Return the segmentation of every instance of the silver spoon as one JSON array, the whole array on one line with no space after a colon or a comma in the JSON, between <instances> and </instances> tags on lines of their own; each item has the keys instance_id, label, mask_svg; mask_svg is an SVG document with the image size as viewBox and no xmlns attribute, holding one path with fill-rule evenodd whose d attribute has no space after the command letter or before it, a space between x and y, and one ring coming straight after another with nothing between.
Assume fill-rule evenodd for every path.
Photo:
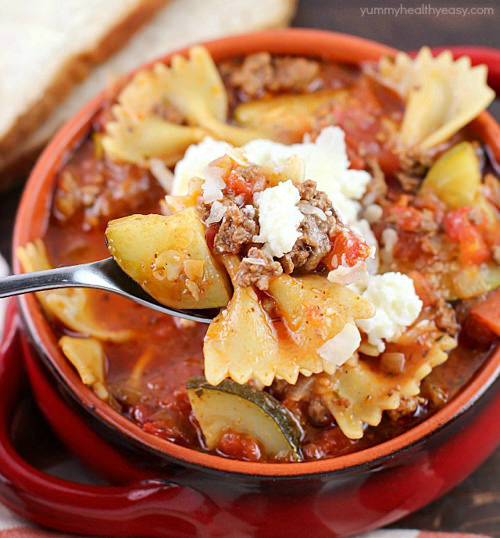
<instances>
[{"instance_id":1,"label":"silver spoon","mask_svg":"<svg viewBox=\"0 0 500 538\"><path fill-rule=\"evenodd\" d=\"M42 271L9 276L0 279L0 298L8 297L21 294L58 288L79 287L98 289L118 294L146 307L171 315L199 322L210 323L217 312L213 310L191 310L170 308L158 302L146 292L118 266L112 257L90 263L58 268Z\"/></svg>"}]
</instances>

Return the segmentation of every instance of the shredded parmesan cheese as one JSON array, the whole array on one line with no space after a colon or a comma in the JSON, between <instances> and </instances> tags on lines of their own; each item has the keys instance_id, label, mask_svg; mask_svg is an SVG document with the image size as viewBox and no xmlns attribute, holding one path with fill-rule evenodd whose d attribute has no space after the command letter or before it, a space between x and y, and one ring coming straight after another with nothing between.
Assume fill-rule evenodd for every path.
<instances>
[{"instance_id":1,"label":"shredded parmesan cheese","mask_svg":"<svg viewBox=\"0 0 500 538\"><path fill-rule=\"evenodd\" d=\"M266 260L259 258L246 257L242 259L242 262L245 262L249 264L256 265L265 266L266 264Z\"/></svg>"},{"instance_id":2,"label":"shredded parmesan cheese","mask_svg":"<svg viewBox=\"0 0 500 538\"><path fill-rule=\"evenodd\" d=\"M334 373L337 367L342 365L353 355L360 345L361 339L359 331L354 322L348 322L339 333L337 333L334 337L327 341L318 349L318 353L323 360L324 366L324 370L328 373Z\"/></svg>"},{"instance_id":3,"label":"shredded parmesan cheese","mask_svg":"<svg viewBox=\"0 0 500 538\"><path fill-rule=\"evenodd\" d=\"M209 165L203 170L204 181L202 185L203 201L208 204L214 202L223 198L223 193L222 191L225 187L225 183L222 178L223 170L217 166Z\"/></svg>"},{"instance_id":4,"label":"shredded parmesan cheese","mask_svg":"<svg viewBox=\"0 0 500 538\"><path fill-rule=\"evenodd\" d=\"M323 211L319 208L308 203L301 203L300 208L301 212L306 215L316 215L321 220L326 221L327 217L324 211Z\"/></svg>"},{"instance_id":5,"label":"shredded parmesan cheese","mask_svg":"<svg viewBox=\"0 0 500 538\"><path fill-rule=\"evenodd\" d=\"M217 223L221 221L227 209L227 207L217 200L213 202L213 203L210 209L210 213L208 217L204 223L208 226L211 224Z\"/></svg>"},{"instance_id":6,"label":"shredded parmesan cheese","mask_svg":"<svg viewBox=\"0 0 500 538\"><path fill-rule=\"evenodd\" d=\"M359 261L352 267L341 265L335 269L329 272L327 278L332 282L337 283L341 285L346 285L363 280L368 278L367 264L364 260L363 262Z\"/></svg>"}]
</instances>

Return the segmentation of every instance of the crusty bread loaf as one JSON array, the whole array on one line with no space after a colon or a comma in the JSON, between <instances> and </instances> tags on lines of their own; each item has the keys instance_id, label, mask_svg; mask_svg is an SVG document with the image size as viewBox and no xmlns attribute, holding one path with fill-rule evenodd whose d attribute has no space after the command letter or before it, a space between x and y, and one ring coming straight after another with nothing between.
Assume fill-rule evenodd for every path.
<instances>
[{"instance_id":1,"label":"crusty bread loaf","mask_svg":"<svg viewBox=\"0 0 500 538\"><path fill-rule=\"evenodd\" d=\"M107 86L110 76L124 74L145 62L191 43L228 35L270 28L286 26L290 21L295 11L296 0L173 0L155 15L154 19L135 35L124 48L103 64L93 69L87 78L57 107L46 121L20 144L15 150L0 155L0 175L5 179L26 171L26 166L31 162L33 157L61 125L99 91Z\"/></svg>"},{"instance_id":2,"label":"crusty bread loaf","mask_svg":"<svg viewBox=\"0 0 500 538\"><path fill-rule=\"evenodd\" d=\"M139 27L150 19L159 8L163 7L167 0L108 0L104 3L100 0L21 0L0 0L0 40L2 51L0 59L0 154L9 153L19 142L24 140L87 73L92 66L103 61L122 46Z\"/></svg>"}]
</instances>

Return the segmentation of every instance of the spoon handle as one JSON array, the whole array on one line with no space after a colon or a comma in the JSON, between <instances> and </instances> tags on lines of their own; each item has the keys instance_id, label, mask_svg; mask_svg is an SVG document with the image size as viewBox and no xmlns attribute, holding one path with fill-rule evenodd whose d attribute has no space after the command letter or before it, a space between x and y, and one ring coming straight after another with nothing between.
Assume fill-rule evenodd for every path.
<instances>
[{"instance_id":1,"label":"spoon handle","mask_svg":"<svg viewBox=\"0 0 500 538\"><path fill-rule=\"evenodd\" d=\"M101 288L111 288L110 284L105 281L100 270L100 265L107 260L99 262L57 268L41 271L8 276L0 279L0 298L5 298L11 296L27 293L41 291L58 288L79 287Z\"/></svg>"},{"instance_id":2,"label":"spoon handle","mask_svg":"<svg viewBox=\"0 0 500 538\"><path fill-rule=\"evenodd\" d=\"M81 287L98 289L114 293L127 298L143 306L154 309L163 313L199 322L210 323L216 313L212 311L174 309L159 303L142 289L140 285L125 274L112 257L106 259L84 264L16 275L0 278L0 299L21 294L59 288Z\"/></svg>"},{"instance_id":3,"label":"spoon handle","mask_svg":"<svg viewBox=\"0 0 500 538\"><path fill-rule=\"evenodd\" d=\"M71 267L64 267L55 269L9 276L0 279L0 298L3 298L26 293L64 287L71 287L76 285L73 281L73 272Z\"/></svg>"}]
</instances>

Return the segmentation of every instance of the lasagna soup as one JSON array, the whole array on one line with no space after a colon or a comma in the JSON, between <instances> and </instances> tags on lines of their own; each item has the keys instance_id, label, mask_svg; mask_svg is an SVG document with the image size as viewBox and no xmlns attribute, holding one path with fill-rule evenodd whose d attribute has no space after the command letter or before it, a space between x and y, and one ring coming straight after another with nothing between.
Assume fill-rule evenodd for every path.
<instances>
[{"instance_id":1,"label":"lasagna soup","mask_svg":"<svg viewBox=\"0 0 500 538\"><path fill-rule=\"evenodd\" d=\"M187 57L173 56L170 66L160 63L136 73L99 110L88 133L73 147L56 179L46 235L18 250L25 271L93 261L112 255L125 272L161 303L175 308L212 309L215 319L208 325L171 317L102 291L67 288L37 294L65 355L89 389L148 433L194 449L225 457L260 462L310 461L355 452L401 434L444 406L472 377L498 343L500 317L493 307L500 284L500 169L489 147L473 133L473 120L494 98L483 66L472 67L466 58L455 61L447 51L434 58L424 47L414 60L403 54L357 67L313 58L273 56L266 51L216 64L203 47L193 47Z\"/></svg>"}]
</instances>

